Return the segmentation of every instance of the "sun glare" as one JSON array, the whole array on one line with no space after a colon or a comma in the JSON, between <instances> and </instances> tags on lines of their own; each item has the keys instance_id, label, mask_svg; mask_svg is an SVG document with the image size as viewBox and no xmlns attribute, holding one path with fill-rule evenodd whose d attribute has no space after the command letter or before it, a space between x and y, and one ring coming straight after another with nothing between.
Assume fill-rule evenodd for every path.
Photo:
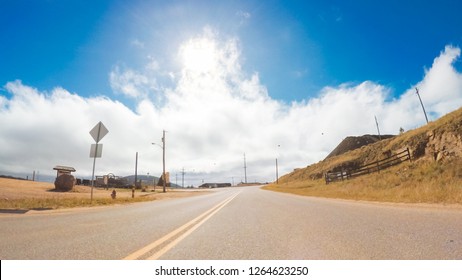
<instances>
[{"instance_id":1,"label":"sun glare","mask_svg":"<svg viewBox=\"0 0 462 280\"><path fill-rule=\"evenodd\" d=\"M208 72L212 71L215 67L217 62L217 53L215 44L212 40L205 38L201 38L188 41L182 46L180 50L180 56L185 70L195 72L199 74Z\"/></svg>"}]
</instances>

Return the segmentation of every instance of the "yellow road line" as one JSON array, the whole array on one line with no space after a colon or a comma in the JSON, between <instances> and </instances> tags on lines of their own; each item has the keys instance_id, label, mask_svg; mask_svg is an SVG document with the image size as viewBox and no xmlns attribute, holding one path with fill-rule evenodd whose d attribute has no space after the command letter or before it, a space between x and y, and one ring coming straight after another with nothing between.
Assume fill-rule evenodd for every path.
<instances>
[{"instance_id":1,"label":"yellow road line","mask_svg":"<svg viewBox=\"0 0 462 280\"><path fill-rule=\"evenodd\" d=\"M203 219L187 231L177 238L169 243L160 250L158 251L153 255L146 259L151 260L155 260L159 258L193 232L210 218L224 207L238 195L240 193L238 193L226 200L217 208L212 212L209 214Z\"/></svg>"},{"instance_id":2,"label":"yellow road line","mask_svg":"<svg viewBox=\"0 0 462 280\"><path fill-rule=\"evenodd\" d=\"M164 253L160 254L157 253L151 256L150 259L154 257L157 258L159 257L174 246L169 246L176 241L175 245L176 244L188 235L200 225L207 220L217 212L238 195L240 194L240 192L226 199L197 217L192 220L169 233L159 239L148 245L132 253L122 260L133 260L138 259L142 256L179 234L202 219L205 219L199 223L191 229L181 236L165 246L170 248L167 250L160 250ZM180 237L181 239L177 241Z\"/></svg>"}]
</instances>

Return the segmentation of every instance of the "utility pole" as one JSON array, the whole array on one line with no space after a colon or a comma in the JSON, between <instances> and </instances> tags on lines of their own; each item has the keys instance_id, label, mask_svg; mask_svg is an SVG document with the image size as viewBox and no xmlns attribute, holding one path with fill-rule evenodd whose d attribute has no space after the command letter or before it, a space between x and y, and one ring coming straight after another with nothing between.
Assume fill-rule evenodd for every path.
<instances>
[{"instance_id":1,"label":"utility pole","mask_svg":"<svg viewBox=\"0 0 462 280\"><path fill-rule=\"evenodd\" d=\"M135 167L135 179L134 187L136 190L137 182L137 175L138 159L138 152L136 152Z\"/></svg>"},{"instance_id":2,"label":"utility pole","mask_svg":"<svg viewBox=\"0 0 462 280\"><path fill-rule=\"evenodd\" d=\"M166 190L166 179L165 162L165 146L166 148L165 130L163 130L162 144L163 156L163 191L165 194Z\"/></svg>"},{"instance_id":3,"label":"utility pole","mask_svg":"<svg viewBox=\"0 0 462 280\"><path fill-rule=\"evenodd\" d=\"M278 184L278 160L276 157L276 184Z\"/></svg>"},{"instance_id":4,"label":"utility pole","mask_svg":"<svg viewBox=\"0 0 462 280\"><path fill-rule=\"evenodd\" d=\"M381 136L379 128L379 124L378 123L376 115L375 117L374 115L375 119L375 120L377 128L379 139L380 140L381 140Z\"/></svg>"},{"instance_id":5,"label":"utility pole","mask_svg":"<svg viewBox=\"0 0 462 280\"><path fill-rule=\"evenodd\" d=\"M428 122L428 119L423 103L420 96L418 88L416 86L415 90L416 88L416 93L418 97L424 113L427 124L428 124L429 120Z\"/></svg>"},{"instance_id":6,"label":"utility pole","mask_svg":"<svg viewBox=\"0 0 462 280\"><path fill-rule=\"evenodd\" d=\"M185 171L184 173L184 168L183 166L182 173L182 188L184 188L184 179Z\"/></svg>"},{"instance_id":7,"label":"utility pole","mask_svg":"<svg viewBox=\"0 0 462 280\"><path fill-rule=\"evenodd\" d=\"M244 166L245 180L246 185L247 183L247 175L246 168L247 170L246 161L246 156L244 152Z\"/></svg>"},{"instance_id":8,"label":"utility pole","mask_svg":"<svg viewBox=\"0 0 462 280\"><path fill-rule=\"evenodd\" d=\"M279 150L280 146L278 143L278 151L276 157L276 162L275 160L276 164L276 184L278 184L278 176L279 178L278 173L278 162Z\"/></svg>"}]
</instances>

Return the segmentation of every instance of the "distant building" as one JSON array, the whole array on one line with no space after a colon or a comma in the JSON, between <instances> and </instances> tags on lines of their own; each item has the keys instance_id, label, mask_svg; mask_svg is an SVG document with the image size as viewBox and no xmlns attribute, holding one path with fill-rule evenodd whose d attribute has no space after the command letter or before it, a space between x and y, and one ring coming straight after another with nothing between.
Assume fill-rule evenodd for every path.
<instances>
[{"instance_id":1,"label":"distant building","mask_svg":"<svg viewBox=\"0 0 462 280\"><path fill-rule=\"evenodd\" d=\"M218 188L227 187L231 187L231 183L205 183L201 185L200 184L199 188Z\"/></svg>"}]
</instances>

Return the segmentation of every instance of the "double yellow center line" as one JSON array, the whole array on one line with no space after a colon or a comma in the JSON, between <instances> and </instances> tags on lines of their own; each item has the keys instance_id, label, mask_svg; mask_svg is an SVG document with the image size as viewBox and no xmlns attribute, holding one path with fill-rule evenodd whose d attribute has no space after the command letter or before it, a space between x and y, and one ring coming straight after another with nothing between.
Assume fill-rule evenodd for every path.
<instances>
[{"instance_id":1,"label":"double yellow center line","mask_svg":"<svg viewBox=\"0 0 462 280\"><path fill-rule=\"evenodd\" d=\"M239 192L234 194L192 220L176 229L150 244L132 253L123 259L128 260L145 259L154 260L159 258L166 253L181 241L193 232L210 218L224 207L236 197L241 193ZM160 249L156 250L154 254L148 255L151 251L161 246L163 245Z\"/></svg>"}]
</instances>

